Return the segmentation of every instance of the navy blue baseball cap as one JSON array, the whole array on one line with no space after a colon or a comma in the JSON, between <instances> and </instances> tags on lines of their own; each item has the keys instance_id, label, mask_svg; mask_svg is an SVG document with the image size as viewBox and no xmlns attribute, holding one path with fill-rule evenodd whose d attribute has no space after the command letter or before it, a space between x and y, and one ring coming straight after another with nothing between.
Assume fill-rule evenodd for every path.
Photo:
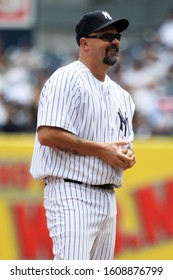
<instances>
[{"instance_id":1,"label":"navy blue baseball cap","mask_svg":"<svg viewBox=\"0 0 173 280\"><path fill-rule=\"evenodd\" d=\"M96 11L84 14L82 18L80 19L75 28L76 36L76 40L79 46L80 44L80 38L84 37L88 35L93 32L100 30L113 24L119 33L123 31L129 26L129 22L127 19L123 19L113 20L111 16L110 16L108 12L100 10L98 10Z\"/></svg>"}]
</instances>

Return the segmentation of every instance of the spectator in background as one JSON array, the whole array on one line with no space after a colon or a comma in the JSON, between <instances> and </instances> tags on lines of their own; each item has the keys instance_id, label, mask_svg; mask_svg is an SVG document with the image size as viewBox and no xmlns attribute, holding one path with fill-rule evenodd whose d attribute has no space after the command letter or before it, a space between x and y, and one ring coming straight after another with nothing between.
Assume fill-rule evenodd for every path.
<instances>
[{"instance_id":1,"label":"spectator in background","mask_svg":"<svg viewBox=\"0 0 173 280\"><path fill-rule=\"evenodd\" d=\"M0 126L0 131L5 132L31 132L35 131L36 121L37 102L38 96L38 89L42 84L42 79L45 80L45 76L50 75L51 71L52 64L49 56L46 56L45 52L39 50L34 46L29 45L25 40L21 40L19 45L14 47L11 46L5 49L1 47L0 48L0 109L1 109L0 113L1 117ZM54 59L54 63L56 63L57 59ZM2 41L0 46L4 46L3 45Z\"/></svg>"},{"instance_id":2,"label":"spectator in background","mask_svg":"<svg viewBox=\"0 0 173 280\"><path fill-rule=\"evenodd\" d=\"M157 35L159 42L168 48L173 48L173 7L171 7L168 11L167 17L166 18L163 22L158 30Z\"/></svg>"},{"instance_id":3,"label":"spectator in background","mask_svg":"<svg viewBox=\"0 0 173 280\"><path fill-rule=\"evenodd\" d=\"M173 64L171 64L167 71L165 78L165 93L168 97L169 96L173 97Z\"/></svg>"}]
</instances>

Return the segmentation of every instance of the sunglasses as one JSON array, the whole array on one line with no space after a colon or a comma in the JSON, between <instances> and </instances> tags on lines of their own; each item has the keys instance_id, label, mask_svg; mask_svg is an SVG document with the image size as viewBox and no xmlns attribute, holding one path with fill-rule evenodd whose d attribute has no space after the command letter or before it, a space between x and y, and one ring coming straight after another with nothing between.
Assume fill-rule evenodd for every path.
<instances>
[{"instance_id":1,"label":"sunglasses","mask_svg":"<svg viewBox=\"0 0 173 280\"><path fill-rule=\"evenodd\" d=\"M115 34L111 33L106 33L104 34L92 35L84 36L87 38L91 38L100 39L107 42L111 42L115 39L117 39L119 42L121 38L121 34L119 33Z\"/></svg>"}]
</instances>

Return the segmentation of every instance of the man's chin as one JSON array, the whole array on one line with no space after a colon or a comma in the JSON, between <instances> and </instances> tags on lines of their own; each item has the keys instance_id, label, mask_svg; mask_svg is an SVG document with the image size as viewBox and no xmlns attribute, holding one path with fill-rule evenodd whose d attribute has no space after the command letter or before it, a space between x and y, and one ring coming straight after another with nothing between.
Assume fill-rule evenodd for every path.
<instances>
[{"instance_id":1,"label":"man's chin","mask_svg":"<svg viewBox=\"0 0 173 280\"><path fill-rule=\"evenodd\" d=\"M110 58L106 57L105 57L103 61L103 63L107 65L112 66L118 62L119 61L119 57L112 58L108 57Z\"/></svg>"}]
</instances>

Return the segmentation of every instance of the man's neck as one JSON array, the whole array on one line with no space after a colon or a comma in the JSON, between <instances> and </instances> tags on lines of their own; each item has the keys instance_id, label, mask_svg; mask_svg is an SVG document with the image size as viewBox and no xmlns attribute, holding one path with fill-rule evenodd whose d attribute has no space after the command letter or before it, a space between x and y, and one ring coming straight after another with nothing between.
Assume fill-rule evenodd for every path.
<instances>
[{"instance_id":1,"label":"man's neck","mask_svg":"<svg viewBox=\"0 0 173 280\"><path fill-rule=\"evenodd\" d=\"M95 78L102 82L105 80L106 71L108 70L108 67L105 67L105 70L103 66L105 65L102 65L102 67L99 67L99 66L92 63L87 62L87 61L80 57L79 58L79 59L91 72Z\"/></svg>"}]
</instances>

